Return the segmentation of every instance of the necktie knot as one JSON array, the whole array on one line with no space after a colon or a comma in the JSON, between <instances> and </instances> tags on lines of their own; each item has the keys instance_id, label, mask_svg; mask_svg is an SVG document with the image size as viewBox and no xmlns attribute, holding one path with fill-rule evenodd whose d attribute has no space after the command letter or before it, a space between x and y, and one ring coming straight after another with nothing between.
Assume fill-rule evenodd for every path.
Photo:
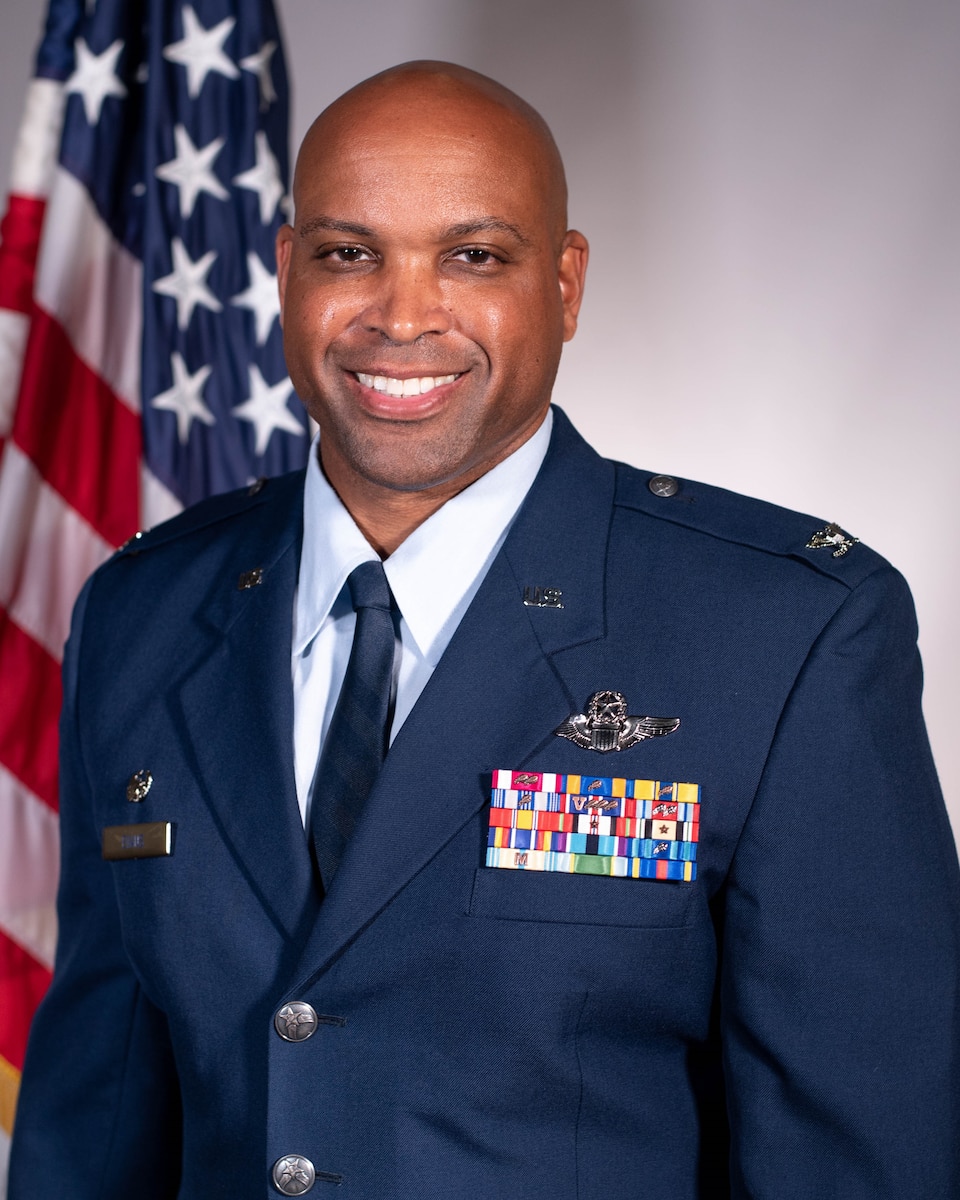
<instances>
[{"instance_id":1,"label":"necktie knot","mask_svg":"<svg viewBox=\"0 0 960 1200\"><path fill-rule=\"evenodd\" d=\"M354 609L373 608L390 610L392 605L392 596L382 563L378 560L372 560L361 564L352 571L347 581Z\"/></svg>"}]
</instances>

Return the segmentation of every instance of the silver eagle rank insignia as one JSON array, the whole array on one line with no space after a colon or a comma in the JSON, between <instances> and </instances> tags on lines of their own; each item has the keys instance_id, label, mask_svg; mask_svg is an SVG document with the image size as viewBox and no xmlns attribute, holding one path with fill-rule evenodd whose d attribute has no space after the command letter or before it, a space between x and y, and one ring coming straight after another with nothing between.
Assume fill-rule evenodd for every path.
<instances>
[{"instance_id":1,"label":"silver eagle rank insignia","mask_svg":"<svg viewBox=\"0 0 960 1200\"><path fill-rule=\"evenodd\" d=\"M804 548L811 549L821 549L828 548L833 550L833 558L839 558L846 554L854 545L858 544L859 539L848 534L835 523L830 522L824 529L814 532Z\"/></svg>"},{"instance_id":2,"label":"silver eagle rank insignia","mask_svg":"<svg viewBox=\"0 0 960 1200\"><path fill-rule=\"evenodd\" d=\"M625 750L647 739L672 733L680 726L680 718L627 715L627 703L625 695L617 691L603 690L592 694L588 700L585 713L573 714L554 731L555 735L567 738L581 747L603 753Z\"/></svg>"}]
</instances>

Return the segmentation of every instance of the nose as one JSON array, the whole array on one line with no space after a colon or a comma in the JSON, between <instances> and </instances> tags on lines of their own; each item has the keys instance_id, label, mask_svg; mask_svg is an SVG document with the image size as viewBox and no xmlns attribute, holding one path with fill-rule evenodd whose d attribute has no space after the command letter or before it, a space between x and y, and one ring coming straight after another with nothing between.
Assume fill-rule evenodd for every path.
<instances>
[{"instance_id":1,"label":"nose","mask_svg":"<svg viewBox=\"0 0 960 1200\"><path fill-rule=\"evenodd\" d=\"M409 344L426 334L441 334L452 328L452 316L446 304L440 281L430 265L420 262L400 262L378 272L375 294L362 315L364 326L397 344Z\"/></svg>"}]
</instances>

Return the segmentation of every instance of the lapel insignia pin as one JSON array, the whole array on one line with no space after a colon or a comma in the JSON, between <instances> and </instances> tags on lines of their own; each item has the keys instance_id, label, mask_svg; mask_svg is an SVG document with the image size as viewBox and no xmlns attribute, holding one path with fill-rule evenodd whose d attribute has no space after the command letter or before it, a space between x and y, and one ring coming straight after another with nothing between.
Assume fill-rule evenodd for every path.
<instances>
[{"instance_id":1,"label":"lapel insignia pin","mask_svg":"<svg viewBox=\"0 0 960 1200\"><path fill-rule=\"evenodd\" d=\"M563 609L562 590L555 588L536 586L528 586L524 588L523 599L524 605L530 607Z\"/></svg>"},{"instance_id":2,"label":"lapel insignia pin","mask_svg":"<svg viewBox=\"0 0 960 1200\"><path fill-rule=\"evenodd\" d=\"M263 575L263 570L260 566L241 573L238 579L237 586L237 590L247 590L258 586L262 583Z\"/></svg>"},{"instance_id":3,"label":"lapel insignia pin","mask_svg":"<svg viewBox=\"0 0 960 1200\"><path fill-rule=\"evenodd\" d=\"M580 747L604 753L628 749L643 740L672 733L680 726L680 718L627 715L627 702L624 694L616 691L604 690L594 693L588 700L585 713L573 714L554 731L555 735L567 738Z\"/></svg>"},{"instance_id":4,"label":"lapel insignia pin","mask_svg":"<svg viewBox=\"0 0 960 1200\"><path fill-rule=\"evenodd\" d=\"M833 557L838 558L846 554L860 540L847 534L836 523L829 523L825 528L814 533L806 544L806 548L810 549L833 548Z\"/></svg>"},{"instance_id":5,"label":"lapel insignia pin","mask_svg":"<svg viewBox=\"0 0 960 1200\"><path fill-rule=\"evenodd\" d=\"M150 791L153 781L152 773L147 769L143 769L136 772L131 776L126 785L126 798L129 802L136 803L142 802Z\"/></svg>"}]
</instances>

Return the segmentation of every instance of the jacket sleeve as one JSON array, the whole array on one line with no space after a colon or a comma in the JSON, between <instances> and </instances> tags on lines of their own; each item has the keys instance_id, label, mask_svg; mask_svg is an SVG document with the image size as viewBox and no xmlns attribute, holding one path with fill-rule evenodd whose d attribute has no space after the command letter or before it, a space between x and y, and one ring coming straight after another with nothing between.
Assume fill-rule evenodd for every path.
<instances>
[{"instance_id":1,"label":"jacket sleeve","mask_svg":"<svg viewBox=\"0 0 960 1200\"><path fill-rule=\"evenodd\" d=\"M100 833L85 769L79 732L77 673L84 621L93 579L78 599L63 668L64 698L60 730L60 793L61 873L58 897L59 938L53 982L35 1016L29 1040L11 1150L8 1200L38 1200L55 1195L59 1200L112 1200L134 1195L143 1200L165 1200L176 1195L180 1158L180 1125L178 1092L165 1018L144 994L125 955L111 869L101 860Z\"/></svg>"},{"instance_id":2,"label":"jacket sleeve","mask_svg":"<svg viewBox=\"0 0 960 1200\"><path fill-rule=\"evenodd\" d=\"M958 1017L958 875L955 849L927 742L920 707L921 675L912 602L902 578L885 565L853 590L813 645L785 707L728 878L724 915L721 1010L732 1146L732 1195L743 1200L905 1200L960 1196Z\"/></svg>"}]
</instances>

